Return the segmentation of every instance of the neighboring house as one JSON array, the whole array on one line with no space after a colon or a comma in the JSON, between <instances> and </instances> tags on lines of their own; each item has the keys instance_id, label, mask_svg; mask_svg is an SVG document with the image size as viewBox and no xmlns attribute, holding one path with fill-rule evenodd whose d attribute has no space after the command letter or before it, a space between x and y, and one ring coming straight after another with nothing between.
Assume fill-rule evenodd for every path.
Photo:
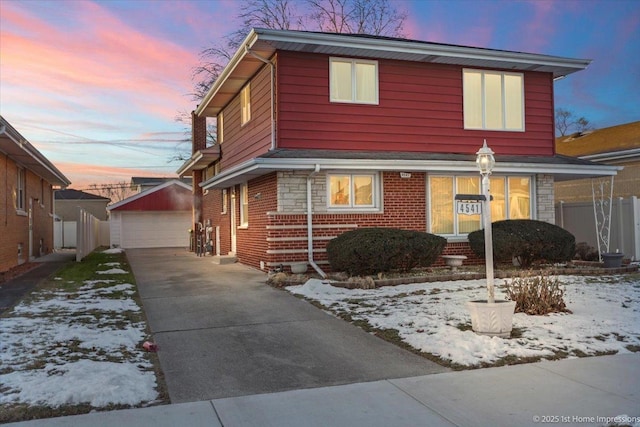
<instances>
[{"instance_id":1,"label":"neighboring house","mask_svg":"<svg viewBox=\"0 0 640 427\"><path fill-rule=\"evenodd\" d=\"M130 188L136 192L140 193L149 189L156 187L161 184L171 181L178 180L189 186L191 185L192 181L191 177L186 178L166 177L132 177L131 179Z\"/></svg>"},{"instance_id":2,"label":"neighboring house","mask_svg":"<svg viewBox=\"0 0 640 427\"><path fill-rule=\"evenodd\" d=\"M67 187L71 182L45 157L0 115L0 202L2 206L0 210L0 274L35 258L51 252L53 248L53 197L54 187Z\"/></svg>"},{"instance_id":3,"label":"neighboring house","mask_svg":"<svg viewBox=\"0 0 640 427\"><path fill-rule=\"evenodd\" d=\"M554 181L564 179L616 174L616 168L555 154L553 80L587 68L590 61L541 55L369 36L277 30L253 29L193 113L193 156L178 169L178 176L194 176L194 222L210 223L215 230L214 254L237 256L240 262L263 269L304 260L318 270L327 268L325 244L340 233L360 227L395 227L439 234L449 239L444 253L471 255L466 234L480 228L481 216L456 214L454 195L481 193L476 154L485 139L497 155L491 182L493 220L527 217L554 223ZM206 117L217 119L217 145L206 148Z\"/></svg>"},{"instance_id":4,"label":"neighboring house","mask_svg":"<svg viewBox=\"0 0 640 427\"><path fill-rule=\"evenodd\" d=\"M556 138L556 152L620 169L615 177L590 180L573 180L556 182L555 191L557 223L574 234L578 242L585 242L597 249L600 241L600 250L614 252L618 250L631 260L640 260L640 121L591 131L576 133Z\"/></svg>"},{"instance_id":5,"label":"neighboring house","mask_svg":"<svg viewBox=\"0 0 640 427\"><path fill-rule=\"evenodd\" d=\"M193 208L192 187L178 180L170 180L107 207L110 212L110 238L111 246L125 248L188 247L190 243L189 229L192 228L193 220L192 214Z\"/></svg>"},{"instance_id":6,"label":"neighboring house","mask_svg":"<svg viewBox=\"0 0 640 427\"><path fill-rule=\"evenodd\" d=\"M81 208L88 212L99 220L103 221L107 221L107 205L112 201L108 198L74 189L62 189L54 191L55 207L55 214L59 221L78 221L78 210Z\"/></svg>"},{"instance_id":7,"label":"neighboring house","mask_svg":"<svg viewBox=\"0 0 640 427\"><path fill-rule=\"evenodd\" d=\"M628 198L632 196L640 197L640 121L591 131L575 133L556 138L556 153L580 158L603 164L624 167L614 178L613 198L619 197ZM591 180L577 180L557 183L555 188L556 194L556 200L566 202L590 202L592 198Z\"/></svg>"}]
</instances>

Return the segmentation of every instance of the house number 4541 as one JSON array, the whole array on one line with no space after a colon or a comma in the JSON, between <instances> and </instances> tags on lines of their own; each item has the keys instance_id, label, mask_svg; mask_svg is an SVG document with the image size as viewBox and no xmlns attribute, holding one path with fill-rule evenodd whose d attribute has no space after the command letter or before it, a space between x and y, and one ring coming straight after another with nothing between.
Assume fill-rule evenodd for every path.
<instances>
[{"instance_id":1,"label":"house number 4541","mask_svg":"<svg viewBox=\"0 0 640 427\"><path fill-rule=\"evenodd\" d=\"M457 213L465 215L478 215L482 213L481 206L481 202L477 201L457 201Z\"/></svg>"}]
</instances>

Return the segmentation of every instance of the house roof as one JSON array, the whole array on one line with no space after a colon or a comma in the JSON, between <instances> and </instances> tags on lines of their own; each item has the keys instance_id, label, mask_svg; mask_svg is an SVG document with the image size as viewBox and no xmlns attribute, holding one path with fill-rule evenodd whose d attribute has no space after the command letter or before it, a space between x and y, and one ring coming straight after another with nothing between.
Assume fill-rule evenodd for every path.
<instances>
[{"instance_id":1,"label":"house roof","mask_svg":"<svg viewBox=\"0 0 640 427\"><path fill-rule=\"evenodd\" d=\"M309 172L323 170L335 171L340 170L395 171L441 173L479 173L476 163L476 156L472 154L429 153L415 152L383 152L336 150L308 150L276 149L220 173L201 184L204 189L215 188L225 188L278 170L305 170ZM562 155L548 156L531 156L495 155L496 163L493 172L497 174L550 174L557 181L615 175L622 167L605 165L582 159Z\"/></svg>"},{"instance_id":2,"label":"house roof","mask_svg":"<svg viewBox=\"0 0 640 427\"><path fill-rule=\"evenodd\" d=\"M163 177L132 177L130 185L133 187L136 186L148 186L152 185L155 186L170 181L179 180L183 182L184 184L189 185L191 182L190 178Z\"/></svg>"},{"instance_id":3,"label":"house roof","mask_svg":"<svg viewBox=\"0 0 640 427\"><path fill-rule=\"evenodd\" d=\"M116 210L129 211L127 210L142 211L170 211L191 210L193 204L192 187L184 183L177 179L173 179L124 199L107 207L108 211Z\"/></svg>"},{"instance_id":4,"label":"house roof","mask_svg":"<svg viewBox=\"0 0 640 427\"><path fill-rule=\"evenodd\" d=\"M634 122L586 132L580 132L556 138L556 152L567 155L579 157L595 161L607 161L640 158L640 121Z\"/></svg>"},{"instance_id":5,"label":"house roof","mask_svg":"<svg viewBox=\"0 0 640 427\"><path fill-rule=\"evenodd\" d=\"M185 174L189 174L196 170L201 170L207 168L212 163L220 158L220 144L215 145L201 150L196 151L177 171L178 176L182 178Z\"/></svg>"},{"instance_id":6,"label":"house roof","mask_svg":"<svg viewBox=\"0 0 640 427\"><path fill-rule=\"evenodd\" d=\"M472 47L376 36L266 29L252 29L194 112L199 116L216 116L222 108L226 105L277 50L305 52L341 56L412 61L416 62L446 64L470 67L506 69L516 71L535 71L552 73L555 79L585 69L592 60L584 59L576 59L538 54Z\"/></svg>"},{"instance_id":7,"label":"house roof","mask_svg":"<svg viewBox=\"0 0 640 427\"><path fill-rule=\"evenodd\" d=\"M28 169L53 185L65 187L71 184L68 178L61 172L43 155L0 115L0 150L17 163Z\"/></svg>"},{"instance_id":8,"label":"house roof","mask_svg":"<svg viewBox=\"0 0 640 427\"><path fill-rule=\"evenodd\" d=\"M97 195L73 189L62 189L54 191L54 196L55 200L98 200L103 201L110 202L111 199Z\"/></svg>"}]
</instances>

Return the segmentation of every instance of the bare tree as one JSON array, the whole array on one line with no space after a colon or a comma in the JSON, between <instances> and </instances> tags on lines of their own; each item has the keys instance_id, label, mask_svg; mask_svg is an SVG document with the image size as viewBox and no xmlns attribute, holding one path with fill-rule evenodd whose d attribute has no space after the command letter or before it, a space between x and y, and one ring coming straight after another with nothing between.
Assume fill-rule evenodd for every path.
<instances>
[{"instance_id":1,"label":"bare tree","mask_svg":"<svg viewBox=\"0 0 640 427\"><path fill-rule=\"evenodd\" d=\"M136 193L135 190L131 188L131 184L125 181L121 182L105 184L90 184L84 191L111 199L110 204L116 203Z\"/></svg>"},{"instance_id":2,"label":"bare tree","mask_svg":"<svg viewBox=\"0 0 640 427\"><path fill-rule=\"evenodd\" d=\"M316 22L321 31L339 33L364 34L394 37L404 37L402 30L407 17L406 11L399 10L388 0L307 0L311 10L310 18Z\"/></svg>"},{"instance_id":3,"label":"bare tree","mask_svg":"<svg viewBox=\"0 0 640 427\"><path fill-rule=\"evenodd\" d=\"M555 126L557 133L561 136L567 135L568 133L581 132L594 129L589 120L583 117L577 118L572 111L561 108L557 108L555 112Z\"/></svg>"}]
</instances>

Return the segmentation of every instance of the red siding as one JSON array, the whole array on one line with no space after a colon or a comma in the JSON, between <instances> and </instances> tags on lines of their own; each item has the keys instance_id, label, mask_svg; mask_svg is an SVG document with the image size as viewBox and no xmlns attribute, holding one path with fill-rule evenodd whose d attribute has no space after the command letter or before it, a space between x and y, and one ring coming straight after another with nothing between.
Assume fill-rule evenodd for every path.
<instances>
[{"instance_id":1,"label":"red siding","mask_svg":"<svg viewBox=\"0 0 640 427\"><path fill-rule=\"evenodd\" d=\"M554 155L553 124L553 83L551 74L530 72L525 73L525 132L478 131L463 130L462 91L462 67L456 66L384 60L379 60L379 105L329 103L329 55L278 52L277 76L278 148L318 149L463 153L472 154L476 152L483 138L487 138L491 147L499 154L534 155Z\"/></svg>"},{"instance_id":2,"label":"red siding","mask_svg":"<svg viewBox=\"0 0 640 427\"><path fill-rule=\"evenodd\" d=\"M224 121L224 139L221 145L221 171L263 154L268 151L271 145L271 72L269 66L265 65L251 80L250 96L251 100L251 120L241 126L240 109L240 98L239 94L223 109Z\"/></svg>"},{"instance_id":3,"label":"red siding","mask_svg":"<svg viewBox=\"0 0 640 427\"><path fill-rule=\"evenodd\" d=\"M167 187L154 192L113 209L113 210L124 211L191 211L193 204L193 195L191 191L180 186L176 185L171 185Z\"/></svg>"}]
</instances>

